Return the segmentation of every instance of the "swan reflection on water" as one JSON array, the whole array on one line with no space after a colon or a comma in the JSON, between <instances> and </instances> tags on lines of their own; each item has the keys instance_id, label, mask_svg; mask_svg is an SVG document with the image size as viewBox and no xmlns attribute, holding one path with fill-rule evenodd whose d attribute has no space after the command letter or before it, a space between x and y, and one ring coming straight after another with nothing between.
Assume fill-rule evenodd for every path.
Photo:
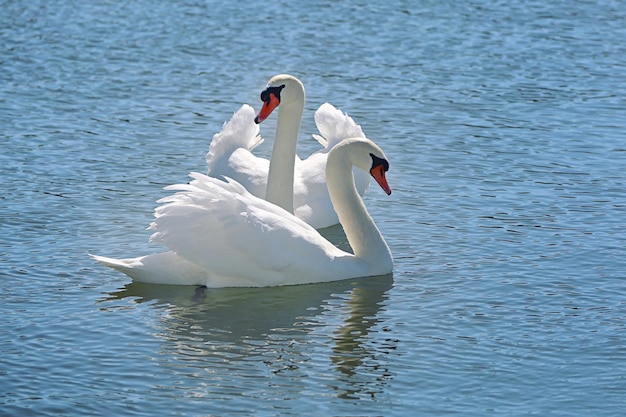
<instances>
[{"instance_id":1,"label":"swan reflection on water","mask_svg":"<svg viewBox=\"0 0 626 417\"><path fill-rule=\"evenodd\" d=\"M255 376L259 373L276 378L306 378L308 366L321 366L317 362L332 363L336 372L328 374L328 380L324 382L340 397L353 398L363 395L370 397L381 391L381 385L391 377L387 364L387 355L396 349L397 340L391 340L382 315L387 306L388 292L393 286L393 275L388 275L316 284L266 288L207 289L203 287L160 285L132 283L102 299L102 303L115 303L132 298L134 303L152 303L151 307L162 312L161 324L155 336L163 341L162 354L158 359L169 366L182 367L181 372L210 368L212 383L221 384L235 376ZM205 395L211 395L211 382L204 381Z\"/></svg>"}]
</instances>

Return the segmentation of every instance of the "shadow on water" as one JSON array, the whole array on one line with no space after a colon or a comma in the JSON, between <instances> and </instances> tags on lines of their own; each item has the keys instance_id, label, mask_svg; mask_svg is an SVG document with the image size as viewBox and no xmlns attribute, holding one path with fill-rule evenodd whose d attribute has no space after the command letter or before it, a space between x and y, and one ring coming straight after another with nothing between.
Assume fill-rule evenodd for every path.
<instances>
[{"instance_id":1,"label":"shadow on water","mask_svg":"<svg viewBox=\"0 0 626 417\"><path fill-rule=\"evenodd\" d=\"M316 284L266 288L209 289L202 287L156 285L130 283L120 290L109 294L101 302L112 302L131 299L135 303L152 303L152 307L162 312L162 323L157 335L164 343L162 360L184 363L185 368L206 368L217 361L231 379L234 375L249 376L259 371L260 365L267 374L268 368L274 376L305 377L307 363L321 357L326 364L331 363L336 371L327 383L341 398L356 398L362 395L369 397L380 391L380 384L390 378L388 367L380 362L380 357L394 350L396 342L385 338L384 325L373 330L373 326L382 324L380 313L386 306L389 291L393 284L393 274L389 275Z\"/></svg>"}]
</instances>

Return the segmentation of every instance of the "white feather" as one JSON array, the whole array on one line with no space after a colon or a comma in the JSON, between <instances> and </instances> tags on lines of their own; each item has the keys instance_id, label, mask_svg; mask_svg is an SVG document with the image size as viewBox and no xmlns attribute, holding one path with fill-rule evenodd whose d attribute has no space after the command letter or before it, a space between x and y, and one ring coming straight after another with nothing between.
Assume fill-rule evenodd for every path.
<instances>
[{"instance_id":1,"label":"white feather","mask_svg":"<svg viewBox=\"0 0 626 417\"><path fill-rule=\"evenodd\" d=\"M219 179L196 173L190 174L192 181L188 184L177 184L166 188L176 193L160 200L161 206L156 208L151 241L165 244L171 251L129 259L114 259L91 255L95 260L129 275L136 281L164 284L205 285L209 287L258 286L273 286L310 283L386 274L392 271L392 258L386 243L370 217L356 191L351 173L353 163L363 169L372 163L371 152L385 158L380 148L367 139L349 139L330 153L342 152L325 171L333 174L328 186L333 190L333 199L354 254L340 250L309 225L283 209L253 195L237 182L229 178Z\"/></svg>"}]
</instances>

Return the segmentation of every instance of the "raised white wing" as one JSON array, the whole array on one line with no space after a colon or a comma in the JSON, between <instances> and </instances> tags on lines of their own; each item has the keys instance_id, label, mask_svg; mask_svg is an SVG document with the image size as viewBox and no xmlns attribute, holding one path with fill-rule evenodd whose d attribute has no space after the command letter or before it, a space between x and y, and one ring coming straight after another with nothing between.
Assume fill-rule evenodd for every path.
<instances>
[{"instance_id":1,"label":"raised white wing","mask_svg":"<svg viewBox=\"0 0 626 417\"><path fill-rule=\"evenodd\" d=\"M151 226L155 231L150 240L165 243L170 249L183 258L206 269L219 276L250 280L252 286L257 279L265 285L279 285L288 280L292 284L295 276L303 282L312 282L312 278L320 276L321 280L327 280L326 274L332 259L353 256L338 249L325 239L313 228L279 207L254 196L236 182L228 179L224 181L193 172L190 184L170 186L165 189L178 192L159 201L164 204L155 210L155 220Z\"/></svg>"},{"instance_id":2,"label":"raised white wing","mask_svg":"<svg viewBox=\"0 0 626 417\"><path fill-rule=\"evenodd\" d=\"M251 151L264 141L259 134L259 125L254 123L255 111L251 106L244 104L238 111L234 113L230 120L224 123L222 130L214 135L209 147L206 157L208 168L208 175L214 177L226 176L234 179L240 183L253 194L259 196L265 196L267 179L267 174L269 167L269 160L255 156Z\"/></svg>"},{"instance_id":3,"label":"raised white wing","mask_svg":"<svg viewBox=\"0 0 626 417\"><path fill-rule=\"evenodd\" d=\"M315 113L315 120L317 128L322 136L313 135L319 142L329 150L342 140L346 138L365 137L361 128L351 117L339 110L329 103L323 103Z\"/></svg>"},{"instance_id":4,"label":"raised white wing","mask_svg":"<svg viewBox=\"0 0 626 417\"><path fill-rule=\"evenodd\" d=\"M206 159L210 172L214 169L215 165L219 163L221 158L232 153L233 149L242 148L251 150L262 143L263 139L259 135L260 128L258 124L254 123L255 112L251 106L244 104L238 111L234 113L230 120L224 123L221 131L215 134L210 144Z\"/></svg>"}]
</instances>

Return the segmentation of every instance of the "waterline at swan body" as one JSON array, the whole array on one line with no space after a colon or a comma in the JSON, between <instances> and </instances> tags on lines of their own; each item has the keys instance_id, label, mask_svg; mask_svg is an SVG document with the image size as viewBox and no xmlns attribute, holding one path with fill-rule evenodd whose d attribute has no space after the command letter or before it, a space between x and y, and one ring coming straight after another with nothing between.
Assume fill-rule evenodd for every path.
<instances>
[{"instance_id":1,"label":"waterline at swan body","mask_svg":"<svg viewBox=\"0 0 626 417\"><path fill-rule=\"evenodd\" d=\"M156 209L151 240L165 244L171 251L138 258L119 260L93 256L97 261L122 272L141 282L166 284L205 285L209 287L255 287L302 284L388 274L393 270L392 256L388 246L368 212L356 190L352 173L353 166L370 172L387 194L391 193L385 177L388 163L382 150L368 138L345 139L330 152L326 169L330 196L354 254L340 250L309 225L276 205L254 196L233 180L224 181L196 173L192 174L192 183L175 185L166 188L178 192L159 201L164 204Z\"/></svg>"}]
</instances>

